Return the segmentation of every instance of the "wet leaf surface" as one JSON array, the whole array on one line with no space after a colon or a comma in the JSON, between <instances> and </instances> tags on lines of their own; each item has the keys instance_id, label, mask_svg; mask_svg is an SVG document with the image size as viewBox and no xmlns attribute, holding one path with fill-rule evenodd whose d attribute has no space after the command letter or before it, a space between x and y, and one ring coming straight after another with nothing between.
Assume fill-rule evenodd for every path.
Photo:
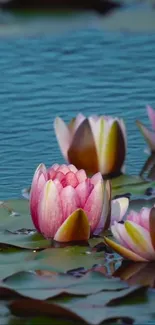
<instances>
[{"instance_id":1,"label":"wet leaf surface","mask_svg":"<svg viewBox=\"0 0 155 325\"><path fill-rule=\"evenodd\" d=\"M104 322L115 325L122 322L122 324L130 324L136 320L137 322L146 321L154 317L153 299L155 298L155 293L148 291L147 286L154 288L155 277L154 276L154 263L147 264L143 263L129 263L128 265L122 262L122 258L108 249L104 242L102 237L97 236L79 245L76 243L61 244L44 239L41 235L36 233L33 226L29 212L29 204L28 200L19 199L21 200L9 200L0 204L0 299L3 303L0 312L0 318L4 325L13 325L18 324L32 325L39 324L44 320L47 325L51 323L62 325L69 324L89 324L96 325ZM130 200L130 208L138 210L143 206L152 206L154 203L154 197L147 198L139 194ZM120 179L114 180L113 181L118 196L118 190L125 188L121 184L126 184L127 180L123 178L120 183ZM136 180L130 179L128 187L134 187L133 182ZM107 231L108 236L111 236L110 231ZM138 177L139 186L143 186L140 182ZM143 286L145 287L137 287L137 285Z\"/></svg>"}]
</instances>

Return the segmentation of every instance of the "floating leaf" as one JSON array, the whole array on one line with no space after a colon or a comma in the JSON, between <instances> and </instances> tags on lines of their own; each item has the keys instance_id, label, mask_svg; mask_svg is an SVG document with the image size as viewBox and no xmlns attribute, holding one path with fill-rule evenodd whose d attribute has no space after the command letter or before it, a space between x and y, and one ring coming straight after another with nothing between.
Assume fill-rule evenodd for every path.
<instances>
[{"instance_id":1,"label":"floating leaf","mask_svg":"<svg viewBox=\"0 0 155 325\"><path fill-rule=\"evenodd\" d=\"M101 273L97 272L90 272L81 278L76 278L69 275L63 274L54 275L49 278L44 276L40 276L31 272L20 272L9 277L4 280L0 287L0 295L1 299L7 296L16 297L20 296L25 297L36 299L43 300L63 294L78 295L83 296L93 294L104 290L109 291L121 290L122 289L127 288L127 284L119 280L114 278L112 279L104 277Z\"/></svg>"},{"instance_id":2,"label":"floating leaf","mask_svg":"<svg viewBox=\"0 0 155 325\"><path fill-rule=\"evenodd\" d=\"M0 205L0 230L6 230L15 231L21 229L34 229L34 226L32 222L29 210L29 203L27 200L21 199L17 199L12 200L2 201Z\"/></svg>"},{"instance_id":3,"label":"floating leaf","mask_svg":"<svg viewBox=\"0 0 155 325\"><path fill-rule=\"evenodd\" d=\"M98 293L100 294L91 295L85 298L81 298L77 299L73 298L67 302L62 303L51 301L42 301L35 299L19 299L15 301L10 303L10 309L14 315L21 315L40 316L38 315L54 316L65 319L68 318L74 320L83 321L88 324L96 325L101 323L102 321L109 320L125 319L132 320L137 319L135 320L147 321L150 310L147 309L148 305L147 303L146 288L133 287L120 291L106 292ZM127 305L124 309L124 297L126 300L126 305L129 296L129 302L134 293L134 298L138 298L141 297L141 302L134 305ZM107 305L115 299L116 304L119 303L118 307L111 307ZM142 310L140 313L140 308Z\"/></svg>"},{"instance_id":4,"label":"floating leaf","mask_svg":"<svg viewBox=\"0 0 155 325\"><path fill-rule=\"evenodd\" d=\"M26 234L22 234L7 232L2 232L4 233L0 233L0 247L14 247L28 249L34 250L38 250L52 246L51 245L51 241L49 240L44 239L44 238L41 234L37 233L31 234L24 235Z\"/></svg>"},{"instance_id":5,"label":"floating leaf","mask_svg":"<svg viewBox=\"0 0 155 325\"><path fill-rule=\"evenodd\" d=\"M113 179L112 182L112 187L113 191L112 192L113 196L120 195L121 195L124 193L129 193L133 195L142 195L147 194L147 190L151 188L153 193L153 188L155 188L155 182L150 182L141 178L140 176L124 175L122 175L118 177Z\"/></svg>"}]
</instances>

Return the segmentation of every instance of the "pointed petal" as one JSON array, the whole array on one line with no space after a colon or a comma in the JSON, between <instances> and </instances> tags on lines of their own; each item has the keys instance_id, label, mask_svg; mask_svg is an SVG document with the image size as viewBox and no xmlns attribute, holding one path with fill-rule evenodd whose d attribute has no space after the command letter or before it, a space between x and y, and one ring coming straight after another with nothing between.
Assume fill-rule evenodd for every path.
<instances>
[{"instance_id":1,"label":"pointed petal","mask_svg":"<svg viewBox=\"0 0 155 325\"><path fill-rule=\"evenodd\" d=\"M77 209L79 210L74 211L64 222L60 228L58 230L54 238L54 240L58 241L59 242L81 241L86 241L89 239L90 235L90 228L89 224L88 219L85 213L82 209Z\"/></svg>"},{"instance_id":2,"label":"pointed petal","mask_svg":"<svg viewBox=\"0 0 155 325\"><path fill-rule=\"evenodd\" d=\"M80 202L80 206L83 207L84 207L85 204L90 194L94 187L93 183L92 185L89 179L87 179L87 180L79 184L76 188L76 192L78 195Z\"/></svg>"},{"instance_id":3,"label":"pointed petal","mask_svg":"<svg viewBox=\"0 0 155 325\"><path fill-rule=\"evenodd\" d=\"M76 117L75 119L74 128L74 134L78 128L81 124L86 118L83 114L79 113Z\"/></svg>"},{"instance_id":4,"label":"pointed petal","mask_svg":"<svg viewBox=\"0 0 155 325\"><path fill-rule=\"evenodd\" d=\"M57 117L54 122L54 126L55 132L57 139L59 145L62 153L66 160L68 160L68 150L70 146L72 140L70 131L69 130L67 126L61 118Z\"/></svg>"},{"instance_id":5,"label":"pointed petal","mask_svg":"<svg viewBox=\"0 0 155 325\"><path fill-rule=\"evenodd\" d=\"M58 169L60 165L56 163L54 164L53 164L51 168L55 170L56 172L57 170Z\"/></svg>"},{"instance_id":6,"label":"pointed petal","mask_svg":"<svg viewBox=\"0 0 155 325\"><path fill-rule=\"evenodd\" d=\"M126 146L125 142L124 135L122 132L121 128L117 120L114 120L112 124L109 132L107 136L106 144L105 149L103 155L101 158L102 164L101 162L102 169L102 173L103 175L107 175L112 173L117 175L120 171L123 165L125 159L126 151Z\"/></svg>"},{"instance_id":7,"label":"pointed petal","mask_svg":"<svg viewBox=\"0 0 155 325\"><path fill-rule=\"evenodd\" d=\"M129 204L129 199L125 197L122 197L114 200L112 200L111 205L111 223L112 225L114 221L117 221L118 222L122 220L124 216L127 211Z\"/></svg>"},{"instance_id":8,"label":"pointed petal","mask_svg":"<svg viewBox=\"0 0 155 325\"><path fill-rule=\"evenodd\" d=\"M100 220L103 208L104 192L104 190L103 181L100 180L94 187L89 196L84 206L84 210L86 213L88 217L91 229L91 233L93 233L95 230Z\"/></svg>"},{"instance_id":9,"label":"pointed petal","mask_svg":"<svg viewBox=\"0 0 155 325\"><path fill-rule=\"evenodd\" d=\"M83 169L88 173L96 173L98 170L98 161L96 149L92 132L89 123L88 119L85 119L79 127L75 133L73 139L68 152L68 157L69 161L75 165L78 169Z\"/></svg>"},{"instance_id":10,"label":"pointed petal","mask_svg":"<svg viewBox=\"0 0 155 325\"><path fill-rule=\"evenodd\" d=\"M56 186L59 193L62 191L63 187L61 183L58 179L57 179L53 180L53 181Z\"/></svg>"},{"instance_id":11,"label":"pointed petal","mask_svg":"<svg viewBox=\"0 0 155 325\"><path fill-rule=\"evenodd\" d=\"M99 171L98 173L94 174L91 178L90 180L93 185L96 185L100 179L101 181L102 179L102 175Z\"/></svg>"},{"instance_id":12,"label":"pointed petal","mask_svg":"<svg viewBox=\"0 0 155 325\"><path fill-rule=\"evenodd\" d=\"M149 119L151 123L153 129L155 130L155 111L152 107L148 105L147 107L147 111Z\"/></svg>"},{"instance_id":13,"label":"pointed petal","mask_svg":"<svg viewBox=\"0 0 155 325\"><path fill-rule=\"evenodd\" d=\"M77 171L76 176L78 180L79 184L80 183L84 182L87 178L86 172L82 169L81 169Z\"/></svg>"},{"instance_id":14,"label":"pointed petal","mask_svg":"<svg viewBox=\"0 0 155 325\"><path fill-rule=\"evenodd\" d=\"M110 225L111 215L111 182L110 180L106 180L105 182L104 180L104 186L103 203L103 207L100 220L94 233L95 235L99 235L99 233L101 237L102 236L104 232L104 231L108 229Z\"/></svg>"},{"instance_id":15,"label":"pointed petal","mask_svg":"<svg viewBox=\"0 0 155 325\"><path fill-rule=\"evenodd\" d=\"M128 249L120 245L106 237L104 237L104 240L107 245L111 247L114 251L120 255L125 258L136 262L147 261L147 260L143 258L137 254L136 254Z\"/></svg>"},{"instance_id":16,"label":"pointed petal","mask_svg":"<svg viewBox=\"0 0 155 325\"><path fill-rule=\"evenodd\" d=\"M40 232L40 229L38 221L38 206L40 194L48 178L46 168L44 164L40 164L36 170L33 178L31 187L30 196L30 211L33 222L36 229Z\"/></svg>"},{"instance_id":17,"label":"pointed petal","mask_svg":"<svg viewBox=\"0 0 155 325\"><path fill-rule=\"evenodd\" d=\"M68 166L69 170L73 172L74 173L76 173L78 171L76 167L72 164L69 164Z\"/></svg>"},{"instance_id":18,"label":"pointed petal","mask_svg":"<svg viewBox=\"0 0 155 325\"><path fill-rule=\"evenodd\" d=\"M126 221L124 224L126 231L129 236L127 239L127 241L131 249L137 253L144 258L148 260L154 260L155 258L155 254L154 250L152 246L150 235L148 231L139 225L136 224L130 221Z\"/></svg>"},{"instance_id":19,"label":"pointed petal","mask_svg":"<svg viewBox=\"0 0 155 325\"><path fill-rule=\"evenodd\" d=\"M155 151L155 133L152 132L147 129L140 121L136 121L136 123L139 129L143 135L150 148L152 152Z\"/></svg>"},{"instance_id":20,"label":"pointed petal","mask_svg":"<svg viewBox=\"0 0 155 325\"><path fill-rule=\"evenodd\" d=\"M128 214L126 220L131 221L132 221L137 224L140 224L140 213L133 210L130 210L129 215Z\"/></svg>"},{"instance_id":21,"label":"pointed petal","mask_svg":"<svg viewBox=\"0 0 155 325\"><path fill-rule=\"evenodd\" d=\"M65 175L60 171L56 173L54 179L58 179L61 183L62 181L65 177Z\"/></svg>"},{"instance_id":22,"label":"pointed petal","mask_svg":"<svg viewBox=\"0 0 155 325\"><path fill-rule=\"evenodd\" d=\"M60 194L62 205L63 217L63 221L76 210L79 208L79 199L75 189L71 186L66 186L68 187L63 188Z\"/></svg>"},{"instance_id":23,"label":"pointed petal","mask_svg":"<svg viewBox=\"0 0 155 325\"><path fill-rule=\"evenodd\" d=\"M149 222L150 224L150 233L152 244L154 248L155 251L155 208L153 207L150 212Z\"/></svg>"},{"instance_id":24,"label":"pointed petal","mask_svg":"<svg viewBox=\"0 0 155 325\"><path fill-rule=\"evenodd\" d=\"M51 166L48 170L48 179L54 180L52 179L54 179L56 175L56 172Z\"/></svg>"},{"instance_id":25,"label":"pointed petal","mask_svg":"<svg viewBox=\"0 0 155 325\"><path fill-rule=\"evenodd\" d=\"M70 171L69 166L65 164L61 164L63 165L60 165L56 172L60 172L64 174L65 175Z\"/></svg>"},{"instance_id":26,"label":"pointed petal","mask_svg":"<svg viewBox=\"0 0 155 325\"><path fill-rule=\"evenodd\" d=\"M63 187L65 187L69 185L70 185L75 188L79 183L75 173L74 173L70 171L65 175L65 176L61 183L62 183Z\"/></svg>"},{"instance_id":27,"label":"pointed petal","mask_svg":"<svg viewBox=\"0 0 155 325\"><path fill-rule=\"evenodd\" d=\"M68 127L72 135L73 136L77 129L80 125L85 119L86 118L83 114L79 113L76 117L72 119L68 125Z\"/></svg>"},{"instance_id":28,"label":"pointed petal","mask_svg":"<svg viewBox=\"0 0 155 325\"><path fill-rule=\"evenodd\" d=\"M38 217L39 222L39 226L42 234L47 238L53 238L58 229L61 225L63 221L62 207L58 189L57 188L56 184L51 180L49 180L44 186L44 187L41 193L38 211L39 219Z\"/></svg>"},{"instance_id":29,"label":"pointed petal","mask_svg":"<svg viewBox=\"0 0 155 325\"><path fill-rule=\"evenodd\" d=\"M139 224L147 230L150 231L149 218L150 212L150 208L145 208L145 207L141 209L140 214L140 222Z\"/></svg>"}]
</instances>

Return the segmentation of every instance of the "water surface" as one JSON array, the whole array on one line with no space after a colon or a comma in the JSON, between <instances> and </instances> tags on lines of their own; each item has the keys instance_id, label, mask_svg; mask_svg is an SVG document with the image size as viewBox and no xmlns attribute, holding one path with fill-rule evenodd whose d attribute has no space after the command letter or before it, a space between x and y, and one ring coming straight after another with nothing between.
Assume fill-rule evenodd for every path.
<instances>
[{"instance_id":1,"label":"water surface","mask_svg":"<svg viewBox=\"0 0 155 325\"><path fill-rule=\"evenodd\" d=\"M0 154L1 158L0 171L0 198L17 197L21 195L20 191L24 187L29 186L34 170L40 162L45 162L48 166L56 162L63 163L63 159L57 144L53 128L54 118L58 115L68 121L79 112L86 114L109 114L115 116L123 117L126 121L128 133L128 152L126 165L128 173L138 174L146 158L144 153L145 143L135 124L137 118L149 125L145 109L146 104L150 104L155 107L155 62L154 58L155 48L155 35L148 34L110 33L92 28L84 28L67 32L62 37L54 37L50 34L32 37L24 36L6 37L0 38L0 115L1 119L0 134Z\"/></svg>"}]
</instances>

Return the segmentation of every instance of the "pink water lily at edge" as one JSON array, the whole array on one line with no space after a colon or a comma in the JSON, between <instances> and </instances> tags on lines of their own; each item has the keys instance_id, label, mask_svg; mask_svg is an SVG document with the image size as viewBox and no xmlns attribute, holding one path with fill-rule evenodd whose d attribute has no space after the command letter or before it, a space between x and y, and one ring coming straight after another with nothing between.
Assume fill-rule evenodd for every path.
<instances>
[{"instance_id":1,"label":"pink water lily at edge","mask_svg":"<svg viewBox=\"0 0 155 325\"><path fill-rule=\"evenodd\" d=\"M130 211L129 215L128 215L123 225L115 221L113 225L111 226L111 230L113 235L116 240L116 242L110 239L105 237L105 242L114 250L125 258L135 261L155 261L155 207L151 208L152 209L143 207L139 212L134 211Z\"/></svg>"},{"instance_id":2,"label":"pink water lily at edge","mask_svg":"<svg viewBox=\"0 0 155 325\"><path fill-rule=\"evenodd\" d=\"M139 129L144 137L152 153L153 152L155 151L155 111L151 106L147 106L147 113L152 127L152 131L151 131L144 125L140 121L136 121L136 123L139 128Z\"/></svg>"}]
</instances>

